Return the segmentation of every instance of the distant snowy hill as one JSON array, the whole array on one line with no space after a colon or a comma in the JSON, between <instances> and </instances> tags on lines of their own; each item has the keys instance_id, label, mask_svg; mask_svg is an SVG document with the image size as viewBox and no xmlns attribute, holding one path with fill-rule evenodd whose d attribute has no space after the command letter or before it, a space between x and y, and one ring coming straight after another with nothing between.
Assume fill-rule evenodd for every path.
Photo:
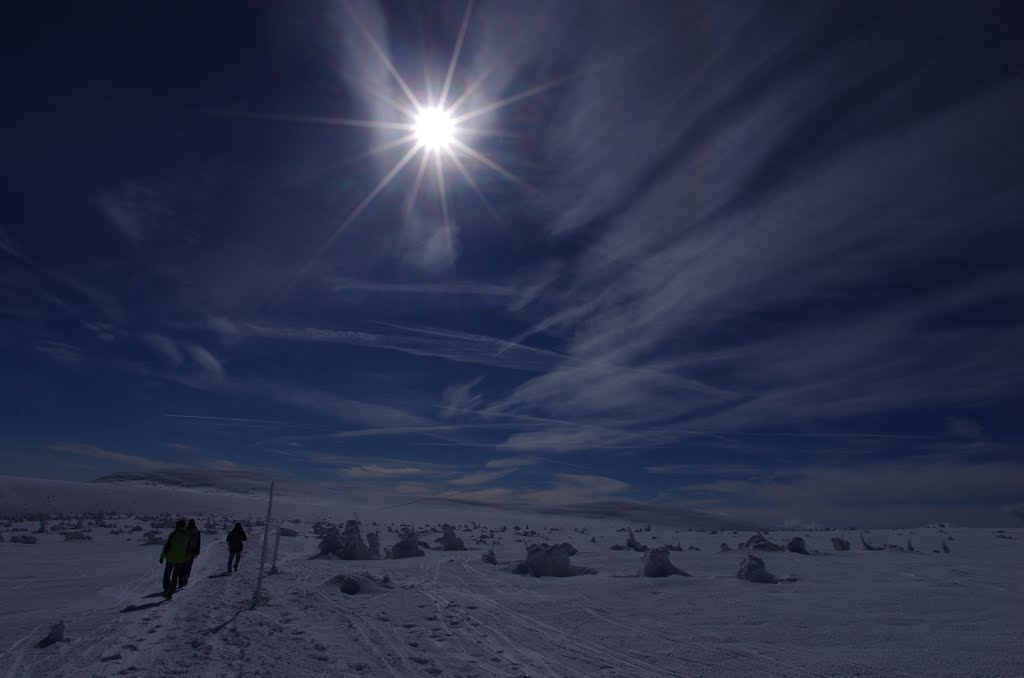
<instances>
[{"instance_id":1,"label":"distant snowy hill","mask_svg":"<svg viewBox=\"0 0 1024 678\"><path fill-rule=\"evenodd\" d=\"M256 516L265 513L269 479L261 483L252 477L224 476L218 479L211 471L202 471L189 482L191 476L185 471L113 474L91 482L0 476L0 513L50 511L101 511L168 512L184 515L200 512L225 512ZM304 491L297 485L278 483L275 487L275 505L279 513L297 516L317 516L338 502L338 496L329 492Z\"/></svg>"},{"instance_id":2,"label":"distant snowy hill","mask_svg":"<svg viewBox=\"0 0 1024 678\"><path fill-rule=\"evenodd\" d=\"M173 467L164 469L144 471L119 472L103 476L92 481L96 483L111 483L190 488L203 488L229 492L248 494L256 493L265 494L273 478L268 474L250 471L204 469L184 467ZM282 483L278 482L279 490Z\"/></svg>"},{"instance_id":3,"label":"distant snowy hill","mask_svg":"<svg viewBox=\"0 0 1024 678\"><path fill-rule=\"evenodd\" d=\"M719 514L707 513L669 505L648 503L626 500L606 500L558 506L536 506L508 505L486 502L471 502L453 499L433 500L435 502L483 506L492 509L513 509L543 515L578 517L598 520L613 519L641 523L682 526L698 529L739 530L765 529L766 525L761 525Z\"/></svg>"},{"instance_id":4,"label":"distant snowy hill","mask_svg":"<svg viewBox=\"0 0 1024 678\"><path fill-rule=\"evenodd\" d=\"M272 477L261 472L170 467L165 469L114 473L86 482L0 476L0 512L120 510L125 511L164 511L182 513L198 511L236 511L255 516L265 511L267 491ZM397 505L385 513L398 517L422 514L425 509L432 514L464 513L469 508L477 515L505 516L508 520L546 516L568 520L615 520L637 524L649 523L667 526L725 530L751 530L765 527L727 516L691 510L682 507L625 500L610 500L558 506L473 502L443 498L425 498ZM367 502L325 487L288 480L275 479L275 513L297 517L312 517L343 507L365 509L388 504L387 497L379 497L377 502Z\"/></svg>"}]
</instances>

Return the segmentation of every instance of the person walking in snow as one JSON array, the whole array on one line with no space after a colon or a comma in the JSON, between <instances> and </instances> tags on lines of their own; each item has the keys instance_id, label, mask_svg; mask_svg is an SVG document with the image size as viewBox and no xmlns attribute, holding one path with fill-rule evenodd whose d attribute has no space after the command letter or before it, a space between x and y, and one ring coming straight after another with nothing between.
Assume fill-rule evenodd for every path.
<instances>
[{"instance_id":1,"label":"person walking in snow","mask_svg":"<svg viewBox=\"0 0 1024 678\"><path fill-rule=\"evenodd\" d=\"M168 537L160 554L159 563L164 564L166 560L163 578L163 594L165 599L170 600L175 592L177 583L180 581L183 568L189 559L189 537L184 519L179 519L174 530Z\"/></svg>"},{"instance_id":2,"label":"person walking in snow","mask_svg":"<svg viewBox=\"0 0 1024 678\"><path fill-rule=\"evenodd\" d=\"M233 571L237 572L239 562L247 536L240 523L236 523L234 527L226 538L229 547L228 574Z\"/></svg>"},{"instance_id":3,"label":"person walking in snow","mask_svg":"<svg viewBox=\"0 0 1024 678\"><path fill-rule=\"evenodd\" d=\"M189 536L188 560L183 565L179 574L178 588L182 588L186 586L190 577L194 560L200 554L201 538L201 534L194 519L189 519L186 530Z\"/></svg>"}]
</instances>

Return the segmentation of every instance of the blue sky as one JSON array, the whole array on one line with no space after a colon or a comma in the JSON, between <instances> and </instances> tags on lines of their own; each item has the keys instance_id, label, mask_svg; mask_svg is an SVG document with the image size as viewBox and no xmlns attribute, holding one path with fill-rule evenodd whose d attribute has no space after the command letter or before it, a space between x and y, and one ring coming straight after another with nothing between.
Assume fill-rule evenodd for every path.
<instances>
[{"instance_id":1,"label":"blue sky","mask_svg":"<svg viewBox=\"0 0 1024 678\"><path fill-rule=\"evenodd\" d=\"M1011 28L1022 17L1015 3L644 3L482 3L178 3L157 8L138 3L79 4L57 13L19 6L4 38L0 234L0 459L5 473L75 479L169 464L286 475L396 502L440 495L483 501L558 504L622 498L800 522L1008 522L1022 495L1020 403L1024 390L1024 229L1024 53ZM410 97L437 102L443 90L464 116L453 158L415 155L386 183L411 146L401 140Z\"/></svg>"}]
</instances>

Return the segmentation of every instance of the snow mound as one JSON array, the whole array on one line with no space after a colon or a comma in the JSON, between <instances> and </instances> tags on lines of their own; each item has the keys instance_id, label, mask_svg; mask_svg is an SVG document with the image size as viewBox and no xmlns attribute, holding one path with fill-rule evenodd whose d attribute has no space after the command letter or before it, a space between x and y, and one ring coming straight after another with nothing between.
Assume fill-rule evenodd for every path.
<instances>
[{"instance_id":1,"label":"snow mound","mask_svg":"<svg viewBox=\"0 0 1024 678\"><path fill-rule=\"evenodd\" d=\"M785 547L774 543L770 541L759 532L748 539L744 546L745 548L762 551L775 552L784 551Z\"/></svg>"},{"instance_id":2,"label":"snow mound","mask_svg":"<svg viewBox=\"0 0 1024 678\"><path fill-rule=\"evenodd\" d=\"M66 628L62 621L52 626L48 634L42 639L36 643L36 648L43 648L56 643L64 641L64 635Z\"/></svg>"},{"instance_id":3,"label":"snow mound","mask_svg":"<svg viewBox=\"0 0 1024 678\"><path fill-rule=\"evenodd\" d=\"M800 537L794 537L787 543L786 550L790 552L806 555L810 555L807 550L805 540Z\"/></svg>"},{"instance_id":4,"label":"snow mound","mask_svg":"<svg viewBox=\"0 0 1024 678\"><path fill-rule=\"evenodd\" d=\"M778 578L767 571L764 561L760 558L752 554L748 554L740 564L739 568L736 574L737 578L756 583L769 583L774 584L783 581L792 582L797 580L794 578Z\"/></svg>"},{"instance_id":5,"label":"snow mound","mask_svg":"<svg viewBox=\"0 0 1024 678\"><path fill-rule=\"evenodd\" d=\"M379 538L378 534L375 532L367 532L367 543L369 552L373 558L380 558L381 554Z\"/></svg>"},{"instance_id":6,"label":"snow mound","mask_svg":"<svg viewBox=\"0 0 1024 678\"><path fill-rule=\"evenodd\" d=\"M628 529L628 534L626 542L626 549L633 550L637 552L644 552L648 550L648 547L639 543L631 529Z\"/></svg>"},{"instance_id":7,"label":"snow mound","mask_svg":"<svg viewBox=\"0 0 1024 678\"><path fill-rule=\"evenodd\" d=\"M64 534L64 541L91 541L92 537L82 532L78 531L73 531Z\"/></svg>"},{"instance_id":8,"label":"snow mound","mask_svg":"<svg viewBox=\"0 0 1024 678\"><path fill-rule=\"evenodd\" d=\"M143 541L141 545L146 546L161 545L165 542L156 531L153 531L144 533L143 537Z\"/></svg>"},{"instance_id":9,"label":"snow mound","mask_svg":"<svg viewBox=\"0 0 1024 678\"><path fill-rule=\"evenodd\" d=\"M319 545L319 553L317 557L332 557L343 560L370 560L375 558L363 539L358 520L347 520L343 531L339 534L336 530L327 532Z\"/></svg>"},{"instance_id":10,"label":"snow mound","mask_svg":"<svg viewBox=\"0 0 1024 678\"><path fill-rule=\"evenodd\" d=\"M878 547L874 546L866 540L863 531L860 536L861 536L862 547L866 550L873 551L880 551L885 550L884 547Z\"/></svg>"},{"instance_id":11,"label":"snow mound","mask_svg":"<svg viewBox=\"0 0 1024 678\"><path fill-rule=\"evenodd\" d=\"M527 574L537 577L568 577L586 574L596 574L596 570L592 568L571 565L569 552L562 544L551 546L547 544L532 544L527 549L527 558L512 565L508 570L515 574Z\"/></svg>"},{"instance_id":12,"label":"snow mound","mask_svg":"<svg viewBox=\"0 0 1024 678\"><path fill-rule=\"evenodd\" d=\"M834 549L837 551L848 551L851 549L851 545L849 541L838 537L834 537L831 539Z\"/></svg>"},{"instance_id":13,"label":"snow mound","mask_svg":"<svg viewBox=\"0 0 1024 678\"><path fill-rule=\"evenodd\" d=\"M329 586L338 586L341 592L347 595L370 594L378 594L386 592L394 588L388 575L379 578L368 572L344 573L333 577L325 583Z\"/></svg>"},{"instance_id":14,"label":"snow mound","mask_svg":"<svg viewBox=\"0 0 1024 678\"><path fill-rule=\"evenodd\" d=\"M436 539L435 542L440 543L443 551L463 551L467 550L462 539L455 534L454 527L445 523L442 527L442 536Z\"/></svg>"},{"instance_id":15,"label":"snow mound","mask_svg":"<svg viewBox=\"0 0 1024 678\"><path fill-rule=\"evenodd\" d=\"M675 575L686 576L690 576L689 574L673 565L671 562L669 549L665 547L658 547L650 550L643 555L642 560L642 566L637 576L649 577L653 578L664 577Z\"/></svg>"},{"instance_id":16,"label":"snow mound","mask_svg":"<svg viewBox=\"0 0 1024 678\"><path fill-rule=\"evenodd\" d=\"M417 533L413 529L403 528L402 534L398 543L389 549L386 556L392 559L401 559L413 557L424 557L425 553L420 547Z\"/></svg>"}]
</instances>

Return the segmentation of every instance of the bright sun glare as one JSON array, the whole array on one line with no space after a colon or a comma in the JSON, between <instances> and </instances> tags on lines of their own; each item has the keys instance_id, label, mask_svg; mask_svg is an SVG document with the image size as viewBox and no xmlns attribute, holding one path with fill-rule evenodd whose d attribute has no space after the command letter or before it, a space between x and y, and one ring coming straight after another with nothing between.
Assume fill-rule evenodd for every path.
<instances>
[{"instance_id":1,"label":"bright sun glare","mask_svg":"<svg viewBox=\"0 0 1024 678\"><path fill-rule=\"evenodd\" d=\"M406 117L404 122L290 115L258 115L254 117L398 131L402 134L371 149L365 156L374 156L399 147L408 146L405 152L370 191L355 206L310 258L302 273L330 246L415 158L419 157L418 168L407 203L409 210L414 205L429 166L433 165L441 211L441 224L446 233L450 256L454 261L452 226L448 211L446 167L454 167L498 221L497 214L475 179L467 161L481 165L535 194L534 188L469 143L470 138L500 134L498 130L476 127L467 123L519 101L535 96L564 82L568 77L557 78L470 110L464 108L472 93L483 84L486 73L467 85L457 97L451 98L456 69L475 2L467 2L463 19L442 86L435 104L427 105L421 102L349 3L344 3L353 22L361 31L403 94L405 101L395 101L385 95L375 94Z\"/></svg>"},{"instance_id":2,"label":"bright sun glare","mask_svg":"<svg viewBox=\"0 0 1024 678\"><path fill-rule=\"evenodd\" d=\"M434 151L445 150L449 148L454 138L455 122L450 113L438 107L426 107L419 110L416 116L414 124L414 131L417 142L428 150Z\"/></svg>"}]
</instances>

